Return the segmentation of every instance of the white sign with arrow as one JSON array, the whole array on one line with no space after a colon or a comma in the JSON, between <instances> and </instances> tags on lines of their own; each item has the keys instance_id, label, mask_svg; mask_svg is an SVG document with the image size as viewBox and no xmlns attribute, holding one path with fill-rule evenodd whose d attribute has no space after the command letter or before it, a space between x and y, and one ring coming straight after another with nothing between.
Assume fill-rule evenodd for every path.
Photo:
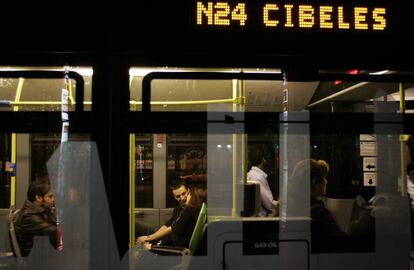
<instances>
[{"instance_id":1,"label":"white sign with arrow","mask_svg":"<svg viewBox=\"0 0 414 270\"><path fill-rule=\"evenodd\" d=\"M376 186L377 184L377 174L375 172L373 173L368 172L364 172L364 186Z\"/></svg>"},{"instance_id":2,"label":"white sign with arrow","mask_svg":"<svg viewBox=\"0 0 414 270\"><path fill-rule=\"evenodd\" d=\"M363 171L370 172L375 172L376 170L376 157L363 157Z\"/></svg>"}]
</instances>

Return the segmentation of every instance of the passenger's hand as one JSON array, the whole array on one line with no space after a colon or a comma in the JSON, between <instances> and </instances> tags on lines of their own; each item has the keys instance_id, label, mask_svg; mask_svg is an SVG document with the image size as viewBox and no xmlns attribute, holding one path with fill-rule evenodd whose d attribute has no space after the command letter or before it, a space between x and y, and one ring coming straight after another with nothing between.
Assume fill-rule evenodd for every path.
<instances>
[{"instance_id":1,"label":"passenger's hand","mask_svg":"<svg viewBox=\"0 0 414 270\"><path fill-rule=\"evenodd\" d=\"M279 201L273 200L272 205L273 203L273 207L271 208L271 212L269 216L274 217L278 217L279 215Z\"/></svg>"},{"instance_id":2,"label":"passenger's hand","mask_svg":"<svg viewBox=\"0 0 414 270\"><path fill-rule=\"evenodd\" d=\"M136 243L137 241L137 243L142 245L146 243L149 237L147 236L141 236L137 239Z\"/></svg>"},{"instance_id":3,"label":"passenger's hand","mask_svg":"<svg viewBox=\"0 0 414 270\"><path fill-rule=\"evenodd\" d=\"M272 207L271 212L269 216L274 217L279 217L279 208L277 207L278 208L273 208Z\"/></svg>"},{"instance_id":4,"label":"passenger's hand","mask_svg":"<svg viewBox=\"0 0 414 270\"><path fill-rule=\"evenodd\" d=\"M143 244L144 248L144 249L149 250L151 249L152 244L150 243L145 243Z\"/></svg>"}]
</instances>

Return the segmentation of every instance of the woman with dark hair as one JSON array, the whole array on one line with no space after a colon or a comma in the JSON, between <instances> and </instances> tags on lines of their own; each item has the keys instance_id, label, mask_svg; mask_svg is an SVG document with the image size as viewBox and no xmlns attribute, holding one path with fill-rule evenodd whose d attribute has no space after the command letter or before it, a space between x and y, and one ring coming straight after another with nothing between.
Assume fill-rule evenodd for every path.
<instances>
[{"instance_id":1,"label":"woman with dark hair","mask_svg":"<svg viewBox=\"0 0 414 270\"><path fill-rule=\"evenodd\" d=\"M306 179L310 179L310 203L312 222L312 233L316 236L320 236L332 234L341 234L343 233L339 228L328 209L326 208L322 199L325 195L328 181L327 180L329 172L329 166L327 162L323 160L306 159L301 161L296 164L289 182L290 190L289 194L295 202L291 204L292 208L292 213L304 213L301 209L303 208L303 204L307 201L303 199L303 194L299 194L300 186L303 186L303 181Z\"/></svg>"},{"instance_id":2,"label":"woman with dark hair","mask_svg":"<svg viewBox=\"0 0 414 270\"><path fill-rule=\"evenodd\" d=\"M310 159L311 181L311 216L313 220L312 233L316 233L317 235L332 234L341 234L343 233L339 228L336 223L328 209L325 206L321 198L326 195L326 188L328 183L327 178L329 171L329 166L326 161L322 160L318 160Z\"/></svg>"}]
</instances>

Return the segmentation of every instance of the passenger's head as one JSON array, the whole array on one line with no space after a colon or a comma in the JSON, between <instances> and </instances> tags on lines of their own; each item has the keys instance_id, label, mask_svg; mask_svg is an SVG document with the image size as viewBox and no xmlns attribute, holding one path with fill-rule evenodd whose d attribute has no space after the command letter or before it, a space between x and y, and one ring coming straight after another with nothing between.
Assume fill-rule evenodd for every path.
<instances>
[{"instance_id":1,"label":"passenger's head","mask_svg":"<svg viewBox=\"0 0 414 270\"><path fill-rule=\"evenodd\" d=\"M310 182L311 190L311 197L316 198L325 195L326 191L327 179L329 171L329 166L326 161L322 160L306 159L297 163L293 171L291 178L292 182L291 182L295 187L298 185L302 185L303 181L310 178L311 184Z\"/></svg>"},{"instance_id":2,"label":"passenger's head","mask_svg":"<svg viewBox=\"0 0 414 270\"><path fill-rule=\"evenodd\" d=\"M189 190L187 186L186 185L185 181L181 180L176 180L170 187L171 191L172 191L174 199L181 205L182 205L186 204L190 197Z\"/></svg>"},{"instance_id":3,"label":"passenger's head","mask_svg":"<svg viewBox=\"0 0 414 270\"><path fill-rule=\"evenodd\" d=\"M326 161L322 160L316 160L312 159L310 160L311 182L311 196L315 198L326 195L326 189L328 181L327 180L328 175L329 171L329 166Z\"/></svg>"},{"instance_id":4,"label":"passenger's head","mask_svg":"<svg viewBox=\"0 0 414 270\"><path fill-rule=\"evenodd\" d=\"M249 160L251 165L254 166L264 166L272 157L274 153L272 151L271 147L263 146L255 146L250 149L249 154Z\"/></svg>"},{"instance_id":5,"label":"passenger's head","mask_svg":"<svg viewBox=\"0 0 414 270\"><path fill-rule=\"evenodd\" d=\"M188 203L190 205L196 207L201 207L202 204L206 202L207 198L207 188L204 186L198 185L191 188L191 197Z\"/></svg>"},{"instance_id":6,"label":"passenger's head","mask_svg":"<svg viewBox=\"0 0 414 270\"><path fill-rule=\"evenodd\" d=\"M54 205L54 196L51 187L49 183L43 182L33 181L29 186L29 188L27 194L27 199L34 203L35 204L40 206L46 209L51 209Z\"/></svg>"}]
</instances>

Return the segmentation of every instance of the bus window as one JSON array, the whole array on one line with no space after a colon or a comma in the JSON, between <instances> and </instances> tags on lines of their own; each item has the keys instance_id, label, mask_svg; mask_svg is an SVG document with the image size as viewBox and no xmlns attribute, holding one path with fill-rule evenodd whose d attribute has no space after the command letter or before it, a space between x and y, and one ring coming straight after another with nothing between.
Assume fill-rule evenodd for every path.
<instances>
[{"instance_id":1,"label":"bus window","mask_svg":"<svg viewBox=\"0 0 414 270\"><path fill-rule=\"evenodd\" d=\"M172 183L178 179L185 179L189 185L207 185L206 173L207 167L206 139L206 135L186 134L172 134L167 136L167 167L166 204L168 208L175 206L176 202L171 196L170 187Z\"/></svg>"},{"instance_id":2,"label":"bus window","mask_svg":"<svg viewBox=\"0 0 414 270\"><path fill-rule=\"evenodd\" d=\"M334 76L322 73L312 81L283 81L280 72L268 80L205 79L212 70L202 74L203 79L187 78L182 71L176 79L170 74L164 78L155 78L152 84L151 111L188 111L189 115L194 111L206 112L207 119L195 129L201 131L190 133L169 127L175 132L153 135L154 197L153 211L165 218L175 205L168 188L170 182L178 178L194 180L205 179L209 195L207 200L209 236L217 243L224 238L233 242L216 245L229 251L224 252L222 260L236 268L268 260L274 263L294 263L293 269L305 268L305 260L292 259L322 254L320 259L327 253L378 253L378 246L392 246L392 237L397 237L402 245L400 252L408 250L411 240L405 232L410 232L409 197L401 194L405 188L401 169L404 162L402 157L400 135L404 128L400 105L396 93L402 89L407 93L405 101L409 101L412 85L387 77L382 83L379 76L369 82L368 76L358 78L346 76L347 80L333 80ZM143 79L136 74L131 76L131 104L136 105L132 110L140 110L140 88ZM263 209L265 194L272 194L271 200L275 209ZM260 182L249 174L254 169L265 181ZM254 160L258 148L271 149ZM223 89L219 94L207 88ZM284 261L283 254L295 254ZM369 265L369 256L364 257L364 264ZM227 97L228 91L229 83L233 92ZM391 226L394 220L398 220L398 226ZM252 182L260 187L251 189ZM157 159L155 152L157 147L160 152ZM160 174L156 167L161 169L166 175ZM157 225L164 224L160 218ZM272 248L265 249L270 242ZM256 257L244 255L261 255Z\"/></svg>"},{"instance_id":3,"label":"bus window","mask_svg":"<svg viewBox=\"0 0 414 270\"><path fill-rule=\"evenodd\" d=\"M39 175L41 176L47 173L47 162L52 156L61 144L61 134L41 134L35 133L33 134L18 134L21 143L24 143L25 139L29 141L30 148L28 149L30 152L30 180L35 181ZM87 134L70 134L68 139L72 142L90 141L90 136Z\"/></svg>"},{"instance_id":4,"label":"bus window","mask_svg":"<svg viewBox=\"0 0 414 270\"><path fill-rule=\"evenodd\" d=\"M19 78L8 78L4 77L0 78L0 97L2 110L25 111L60 111L62 98L61 92L62 88L68 89L68 111L74 111L76 102L76 81L70 77L67 81L63 78L26 78L23 76ZM65 70L77 73L83 77L84 97L84 110L91 110L91 102L92 76L93 72L92 68L84 67L69 67L65 68L51 67L0 67L0 72L35 72L50 71L61 72Z\"/></svg>"},{"instance_id":5,"label":"bus window","mask_svg":"<svg viewBox=\"0 0 414 270\"><path fill-rule=\"evenodd\" d=\"M153 208L153 194L154 190L153 179L153 159L154 161L153 152L153 134L136 134L135 137L135 188L136 192L135 201L135 208Z\"/></svg>"},{"instance_id":6,"label":"bus window","mask_svg":"<svg viewBox=\"0 0 414 270\"><path fill-rule=\"evenodd\" d=\"M158 72L159 78L154 78L151 82L151 111L209 111L215 108L219 104L246 104L246 110L257 111L261 106L261 111L265 107L271 111L276 111L280 108L279 103L281 94L275 91L282 83L262 82L246 82L246 85L240 80L230 78L210 79L206 80L201 78L190 79L186 78L188 72L209 73L215 73L219 75L225 73L232 74L241 73L251 73L280 74L280 70L274 69L264 69L218 68L196 68L158 67L154 68L148 67L132 67L130 70L130 100L131 110L141 110L142 102L142 96L143 78L153 72ZM182 74L175 78L169 79L161 77L163 73ZM230 106L230 111L234 110Z\"/></svg>"},{"instance_id":7,"label":"bus window","mask_svg":"<svg viewBox=\"0 0 414 270\"><path fill-rule=\"evenodd\" d=\"M83 67L0 67L0 110L13 112L24 111L40 111L45 112L68 111L75 111L77 88L82 87L76 83L81 83L84 90L84 110L91 110L92 68ZM46 162L60 143L61 134L31 134L2 133L0 147L1 158L0 163L0 180L1 208L8 208L14 203L20 190L16 190L17 173L28 172L19 175L20 183L26 183L30 180L34 180L37 174L46 172Z\"/></svg>"},{"instance_id":8,"label":"bus window","mask_svg":"<svg viewBox=\"0 0 414 270\"><path fill-rule=\"evenodd\" d=\"M10 204L10 195L11 175L12 173L9 168L10 167L11 145L11 138L10 134L0 133L0 190L0 208L8 208Z\"/></svg>"}]
</instances>

